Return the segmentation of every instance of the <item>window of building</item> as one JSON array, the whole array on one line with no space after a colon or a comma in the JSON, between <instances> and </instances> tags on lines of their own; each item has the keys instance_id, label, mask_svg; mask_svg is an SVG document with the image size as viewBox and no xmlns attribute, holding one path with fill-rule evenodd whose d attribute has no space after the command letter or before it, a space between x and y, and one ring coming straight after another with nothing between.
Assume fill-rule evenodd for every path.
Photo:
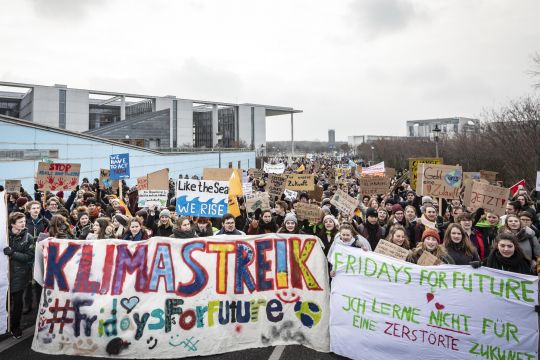
<instances>
[{"instance_id":1,"label":"window of building","mask_svg":"<svg viewBox=\"0 0 540 360\"><path fill-rule=\"evenodd\" d=\"M63 129L67 128L66 127L66 90L59 90L59 127Z\"/></svg>"},{"instance_id":2,"label":"window of building","mask_svg":"<svg viewBox=\"0 0 540 360\"><path fill-rule=\"evenodd\" d=\"M173 135L173 148L176 148L177 146L177 120L178 122L177 115L177 100L173 100L173 130L172 128Z\"/></svg>"}]
</instances>

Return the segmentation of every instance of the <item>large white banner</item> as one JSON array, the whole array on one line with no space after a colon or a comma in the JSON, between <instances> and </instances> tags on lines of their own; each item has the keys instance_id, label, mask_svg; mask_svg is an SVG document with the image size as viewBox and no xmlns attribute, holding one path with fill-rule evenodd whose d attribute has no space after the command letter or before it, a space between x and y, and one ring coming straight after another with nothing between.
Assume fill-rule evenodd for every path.
<instances>
[{"instance_id":1,"label":"large white banner","mask_svg":"<svg viewBox=\"0 0 540 360\"><path fill-rule=\"evenodd\" d=\"M264 165L264 172L270 174L270 173L277 174L281 174L285 171L286 165L283 163L274 164L270 164L265 162Z\"/></svg>"},{"instance_id":2,"label":"large white banner","mask_svg":"<svg viewBox=\"0 0 540 360\"><path fill-rule=\"evenodd\" d=\"M0 194L0 334L4 334L7 330L8 319L8 315L6 307L7 303L7 298L9 283L9 258L3 253L3 249L9 245L7 229L7 209L5 196L7 191L1 191Z\"/></svg>"},{"instance_id":3,"label":"large white banner","mask_svg":"<svg viewBox=\"0 0 540 360\"><path fill-rule=\"evenodd\" d=\"M227 236L198 239L176 239L156 237L146 241L134 242L119 240L94 240L78 241L50 239L40 242L36 251L35 277L44 287L32 349L39 352L58 355L113 356L131 358L177 358L208 355L266 346L301 344L322 352L329 352L329 304L327 263L317 237L305 235L268 234L263 236Z\"/></svg>"},{"instance_id":4,"label":"large white banner","mask_svg":"<svg viewBox=\"0 0 540 360\"><path fill-rule=\"evenodd\" d=\"M385 172L385 168L384 161L366 168L362 168L362 176L384 176Z\"/></svg>"},{"instance_id":5,"label":"large white banner","mask_svg":"<svg viewBox=\"0 0 540 360\"><path fill-rule=\"evenodd\" d=\"M538 302L538 277L516 274L482 267L478 269L467 266L444 265L424 267L359 249L336 244L330 257L337 274L332 282L330 331L332 352L355 359L537 359L538 335L538 314L534 311Z\"/></svg>"}]
</instances>

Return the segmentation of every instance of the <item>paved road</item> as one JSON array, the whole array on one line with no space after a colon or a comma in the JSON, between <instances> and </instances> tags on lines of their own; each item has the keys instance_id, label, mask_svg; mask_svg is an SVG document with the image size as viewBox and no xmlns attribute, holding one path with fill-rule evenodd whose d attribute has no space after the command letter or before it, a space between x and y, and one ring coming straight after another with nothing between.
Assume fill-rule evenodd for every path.
<instances>
[{"instance_id":1,"label":"paved road","mask_svg":"<svg viewBox=\"0 0 540 360\"><path fill-rule=\"evenodd\" d=\"M347 359L336 355L321 353L315 351L298 345L299 346L283 346L262 348L246 350L211 356L202 357L184 358L182 359L227 360L261 360L265 359L276 360L314 360ZM35 352L30 349L32 341L31 329L27 329L25 332L29 337L17 341L10 339L0 344L0 359L4 360L32 360L81 359L88 360L88 357L72 356L47 355ZM12 346L2 351L1 350L7 345Z\"/></svg>"}]
</instances>

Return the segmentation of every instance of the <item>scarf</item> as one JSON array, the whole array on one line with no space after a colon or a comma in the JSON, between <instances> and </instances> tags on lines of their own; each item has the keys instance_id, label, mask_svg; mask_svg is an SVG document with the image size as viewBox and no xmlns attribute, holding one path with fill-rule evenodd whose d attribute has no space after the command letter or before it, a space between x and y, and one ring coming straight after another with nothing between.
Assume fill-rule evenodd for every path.
<instances>
[{"instance_id":1,"label":"scarf","mask_svg":"<svg viewBox=\"0 0 540 360\"><path fill-rule=\"evenodd\" d=\"M520 257L515 253L509 258L505 257L497 250L493 252L493 253L488 259L488 266L492 265L495 263L500 265L502 270L511 271L520 271L525 263L524 259Z\"/></svg>"},{"instance_id":2,"label":"scarf","mask_svg":"<svg viewBox=\"0 0 540 360\"><path fill-rule=\"evenodd\" d=\"M378 235L378 234L380 227L378 223L374 224L372 224L368 221L366 221L365 226L368 231L368 240L373 250L376 246L379 240Z\"/></svg>"},{"instance_id":3,"label":"scarf","mask_svg":"<svg viewBox=\"0 0 540 360\"><path fill-rule=\"evenodd\" d=\"M423 214L419 220L419 223L423 224L426 228L430 228L438 231L437 227L436 226L436 222L433 222L429 220L425 217L425 214Z\"/></svg>"},{"instance_id":4,"label":"scarf","mask_svg":"<svg viewBox=\"0 0 540 360\"><path fill-rule=\"evenodd\" d=\"M172 234L173 232L173 236L171 237L178 238L182 238L184 239L197 237L196 236L194 232L193 229L192 229L188 231L182 231L177 229L173 229Z\"/></svg>"}]
</instances>

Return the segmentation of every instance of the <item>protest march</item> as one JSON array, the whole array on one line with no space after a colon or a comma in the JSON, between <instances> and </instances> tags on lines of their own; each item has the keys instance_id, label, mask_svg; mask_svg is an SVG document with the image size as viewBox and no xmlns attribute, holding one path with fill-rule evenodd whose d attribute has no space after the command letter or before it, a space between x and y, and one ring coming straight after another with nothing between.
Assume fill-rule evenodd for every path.
<instances>
[{"instance_id":1,"label":"protest march","mask_svg":"<svg viewBox=\"0 0 540 360\"><path fill-rule=\"evenodd\" d=\"M75 163L40 163L32 193L14 179L2 187L0 239L4 247L0 265L11 270L0 275L0 301L10 305L0 310L0 328L19 339L22 333L21 319L26 313L36 317L31 349L37 353L128 358L176 358L210 355L281 345L301 345L321 353L331 353L354 359L402 358L411 359L538 359L538 274L540 251L537 189L524 184L506 187L486 173L478 176L463 172L462 166L443 164L443 159L410 159L410 169L387 170L382 162L371 167L326 155L308 157L266 159L261 169L206 168L201 176L171 178L167 168L131 180L129 154L110 155L110 169L100 169L100 179L80 178L81 166Z\"/></svg>"}]
</instances>

